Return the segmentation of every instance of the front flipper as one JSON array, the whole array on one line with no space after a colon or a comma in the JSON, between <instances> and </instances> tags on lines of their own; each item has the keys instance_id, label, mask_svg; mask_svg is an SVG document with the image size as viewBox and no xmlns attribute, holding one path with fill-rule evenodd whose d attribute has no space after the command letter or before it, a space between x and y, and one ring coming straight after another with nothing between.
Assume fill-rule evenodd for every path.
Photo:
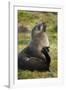
<instances>
[{"instance_id":1,"label":"front flipper","mask_svg":"<svg viewBox=\"0 0 66 90\"><path fill-rule=\"evenodd\" d=\"M49 47L46 47L42 49L42 51L41 52L45 55L46 58L46 64L47 64L48 70L50 66L51 58L49 54ZM51 71L49 70L49 71Z\"/></svg>"}]
</instances>

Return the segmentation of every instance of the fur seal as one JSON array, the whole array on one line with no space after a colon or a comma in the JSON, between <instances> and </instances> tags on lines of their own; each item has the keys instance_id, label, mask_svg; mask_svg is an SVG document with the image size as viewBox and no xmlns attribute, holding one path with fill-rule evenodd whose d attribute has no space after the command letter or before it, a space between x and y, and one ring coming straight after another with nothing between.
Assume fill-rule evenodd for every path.
<instances>
[{"instance_id":1,"label":"fur seal","mask_svg":"<svg viewBox=\"0 0 66 90\"><path fill-rule=\"evenodd\" d=\"M30 70L40 70L49 71L50 64L51 58L49 54L49 42L48 37L46 31L46 24L43 22L40 23L36 25L35 26L32 30L31 36L31 40L29 45L21 51L18 55L18 69L20 69L27 70L25 69Z\"/></svg>"}]
</instances>

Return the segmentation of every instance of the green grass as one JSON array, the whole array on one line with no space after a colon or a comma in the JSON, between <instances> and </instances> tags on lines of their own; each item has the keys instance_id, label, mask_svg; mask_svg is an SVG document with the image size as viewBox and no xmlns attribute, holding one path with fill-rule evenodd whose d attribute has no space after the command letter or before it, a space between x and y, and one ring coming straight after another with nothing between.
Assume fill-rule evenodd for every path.
<instances>
[{"instance_id":1,"label":"green grass","mask_svg":"<svg viewBox=\"0 0 66 90\"><path fill-rule=\"evenodd\" d=\"M51 12L46 13L45 11L45 13L41 12L43 13L39 12L34 12L20 11L19 9L18 14L18 22L28 28L30 31L31 33L31 31L33 27L33 25L34 27L36 23L42 21L46 22L47 26L47 33L49 38L50 46L50 52L51 60L50 71L52 72L45 72L41 71L43 72L36 71L22 70L18 70L17 75L18 73L18 79L25 79L40 78L52 78L50 77L54 78L52 77L57 77L58 75L57 71L58 73L58 65L57 67L58 63L57 59L58 61L57 56L57 13L51 13L53 12L49 13ZM31 36L30 38L30 32L29 34L21 33L19 33L18 36L18 52L22 49L24 48L29 44L30 40ZM27 22L28 20L28 24Z\"/></svg>"},{"instance_id":2,"label":"green grass","mask_svg":"<svg viewBox=\"0 0 66 90\"><path fill-rule=\"evenodd\" d=\"M19 70L18 77L19 75L18 79L30 79L34 78L32 79L37 78L37 79L40 78L48 78L46 77L50 78L53 77L51 78L56 77L56 74L51 72L45 72L33 71L34 72L27 70Z\"/></svg>"}]
</instances>

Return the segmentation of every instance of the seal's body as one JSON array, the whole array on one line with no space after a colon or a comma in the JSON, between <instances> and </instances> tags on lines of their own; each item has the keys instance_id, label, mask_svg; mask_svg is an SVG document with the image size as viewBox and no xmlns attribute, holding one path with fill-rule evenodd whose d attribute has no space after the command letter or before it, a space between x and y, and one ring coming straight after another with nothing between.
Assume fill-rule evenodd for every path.
<instances>
[{"instance_id":1,"label":"seal's body","mask_svg":"<svg viewBox=\"0 0 66 90\"><path fill-rule=\"evenodd\" d=\"M48 37L46 33L46 27L45 23L40 23L38 24L33 28L31 38L32 36L31 41L28 47L27 47L20 52L18 56L18 67L19 69L23 69L26 70L24 69L33 70L49 70L50 62L50 57L48 49L49 47L49 42Z\"/></svg>"}]
</instances>

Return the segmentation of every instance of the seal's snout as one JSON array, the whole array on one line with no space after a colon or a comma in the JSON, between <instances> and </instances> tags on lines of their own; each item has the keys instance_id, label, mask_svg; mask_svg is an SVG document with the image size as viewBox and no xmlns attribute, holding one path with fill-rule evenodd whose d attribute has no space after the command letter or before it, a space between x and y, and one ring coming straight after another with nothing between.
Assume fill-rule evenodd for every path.
<instances>
[{"instance_id":1,"label":"seal's snout","mask_svg":"<svg viewBox=\"0 0 66 90\"><path fill-rule=\"evenodd\" d=\"M38 24L38 28L39 30L43 30L45 33L46 29L46 24L43 22L42 22Z\"/></svg>"}]
</instances>

